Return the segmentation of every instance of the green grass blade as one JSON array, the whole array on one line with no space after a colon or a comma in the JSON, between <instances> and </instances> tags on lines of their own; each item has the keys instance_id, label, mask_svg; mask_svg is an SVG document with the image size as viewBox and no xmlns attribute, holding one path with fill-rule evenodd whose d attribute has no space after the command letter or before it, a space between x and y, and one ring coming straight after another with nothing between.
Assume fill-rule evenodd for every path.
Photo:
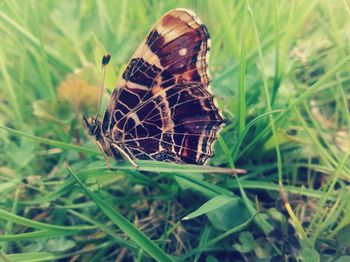
<instances>
[{"instance_id":1,"label":"green grass blade","mask_svg":"<svg viewBox=\"0 0 350 262\"><path fill-rule=\"evenodd\" d=\"M304 102L314 94L332 77L347 64L350 63L350 54L344 58L331 69L326 73L315 83L292 102L288 106L285 110L282 111L280 115L276 117L275 122L277 126L282 120L283 120L289 116L296 107L300 105ZM259 135L254 138L240 153L239 155L243 155L247 151L251 149L257 142L267 138L271 131L269 126L265 128L265 129L261 131Z\"/></svg>"},{"instance_id":2,"label":"green grass blade","mask_svg":"<svg viewBox=\"0 0 350 262\"><path fill-rule=\"evenodd\" d=\"M2 77L4 80L5 85L6 83L7 88L6 88L10 103L15 113L17 121L21 124L23 120L23 118L19 103L18 104L18 99L16 91L11 80L9 73L6 66L5 62L7 59L2 51L0 51L0 68Z\"/></svg>"},{"instance_id":3,"label":"green grass blade","mask_svg":"<svg viewBox=\"0 0 350 262\"><path fill-rule=\"evenodd\" d=\"M27 253L13 254L7 255L11 262L31 262L48 261L52 261L58 258L54 255L55 254L44 252L29 252L31 253Z\"/></svg>"},{"instance_id":4,"label":"green grass blade","mask_svg":"<svg viewBox=\"0 0 350 262\"><path fill-rule=\"evenodd\" d=\"M107 202L100 198L87 188L87 186L68 168L67 168L69 172L74 178L79 185L80 185L85 192L96 204L111 220L115 224L137 244L152 257L158 261L174 261L150 239L125 218L117 211L110 206Z\"/></svg>"},{"instance_id":5,"label":"green grass blade","mask_svg":"<svg viewBox=\"0 0 350 262\"><path fill-rule=\"evenodd\" d=\"M280 58L280 41L279 36L280 38L279 29L279 23L277 11L277 2L276 0L274 1L273 12L274 16L275 34L275 68L274 79L271 97L271 106L273 106L274 105L277 93L280 86L280 73L279 69L280 65L279 66Z\"/></svg>"},{"instance_id":6,"label":"green grass blade","mask_svg":"<svg viewBox=\"0 0 350 262\"><path fill-rule=\"evenodd\" d=\"M243 131L239 136L231 152L232 158L234 160L238 158L238 153L242 143L249 130L253 127L256 122L266 117L270 114L281 112L281 110L273 110L275 111L268 112L256 117L246 125L244 130Z\"/></svg>"},{"instance_id":7,"label":"green grass blade","mask_svg":"<svg viewBox=\"0 0 350 262\"><path fill-rule=\"evenodd\" d=\"M14 223L29 227L40 229L50 230L63 231L73 231L90 230L96 228L92 226L64 226L52 225L36 221L19 216L13 214L2 209L0 209L0 219L6 220L7 221L11 221Z\"/></svg>"},{"instance_id":8,"label":"green grass blade","mask_svg":"<svg viewBox=\"0 0 350 262\"><path fill-rule=\"evenodd\" d=\"M238 88L238 110L239 134L241 134L245 128L246 122L245 124L246 112L246 92L245 88L246 82L245 84L246 64L246 18L248 1L245 1L245 4L243 10L242 32L240 59L239 73Z\"/></svg>"},{"instance_id":9,"label":"green grass blade","mask_svg":"<svg viewBox=\"0 0 350 262\"><path fill-rule=\"evenodd\" d=\"M56 147L68 150L72 150L85 153L97 155L99 154L99 152L82 147L53 140L38 137L30 135L25 133L8 127L2 126L0 124L0 129L3 129L15 135L25 137L34 141L41 143L50 145Z\"/></svg>"},{"instance_id":10,"label":"green grass blade","mask_svg":"<svg viewBox=\"0 0 350 262\"><path fill-rule=\"evenodd\" d=\"M226 195L218 195L211 199L206 202L196 210L185 216L182 220L189 220L197 217L212 211L220 207L225 205L231 201L234 198Z\"/></svg>"},{"instance_id":11,"label":"green grass blade","mask_svg":"<svg viewBox=\"0 0 350 262\"><path fill-rule=\"evenodd\" d=\"M61 237L71 235L76 235L78 231L62 231L44 230L39 230L41 231L36 231L27 233L23 233L14 235L0 235L0 241L8 241L6 242L13 241L20 241L33 240L41 238L50 238Z\"/></svg>"},{"instance_id":12,"label":"green grass blade","mask_svg":"<svg viewBox=\"0 0 350 262\"><path fill-rule=\"evenodd\" d=\"M30 31L23 27L13 19L3 12L0 11L0 20L4 22L3 23L12 28L27 39L29 43L37 48L40 48L41 44L39 39L33 35ZM69 70L73 68L73 66L67 63L67 61L63 59L62 58L61 56L51 50L50 48L44 47L45 50L50 56L52 58L67 70Z\"/></svg>"},{"instance_id":13,"label":"green grass blade","mask_svg":"<svg viewBox=\"0 0 350 262\"><path fill-rule=\"evenodd\" d=\"M194 249L182 256L181 255L181 259L185 260L187 258L195 254L200 251L202 251L201 252L214 245L218 242L227 237L237 232L239 232L253 222L257 215L261 214L259 213L257 213L255 214L245 222L227 231L208 241L202 245Z\"/></svg>"}]
</instances>

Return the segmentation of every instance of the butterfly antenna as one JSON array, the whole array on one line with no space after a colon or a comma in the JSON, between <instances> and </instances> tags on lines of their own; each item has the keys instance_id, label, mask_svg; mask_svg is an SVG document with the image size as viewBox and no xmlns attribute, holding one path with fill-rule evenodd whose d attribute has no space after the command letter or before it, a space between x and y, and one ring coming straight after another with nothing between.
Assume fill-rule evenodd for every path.
<instances>
[{"instance_id":1,"label":"butterfly antenna","mask_svg":"<svg viewBox=\"0 0 350 262\"><path fill-rule=\"evenodd\" d=\"M100 96L98 104L97 111L95 119L97 120L99 118L100 108L101 106L104 89L104 84L106 72L106 67L108 64L110 60L111 56L110 54L106 53L107 54L103 55L101 64L102 66L102 73L100 85Z\"/></svg>"}]
</instances>

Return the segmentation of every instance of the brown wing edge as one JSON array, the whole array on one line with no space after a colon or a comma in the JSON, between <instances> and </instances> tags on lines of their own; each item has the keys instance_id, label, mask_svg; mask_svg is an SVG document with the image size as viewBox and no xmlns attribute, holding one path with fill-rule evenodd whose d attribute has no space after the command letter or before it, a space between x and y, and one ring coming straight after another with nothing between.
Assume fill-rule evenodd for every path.
<instances>
[{"instance_id":1,"label":"brown wing edge","mask_svg":"<svg viewBox=\"0 0 350 262\"><path fill-rule=\"evenodd\" d=\"M218 117L222 120L222 122L219 126L218 130L217 130L215 135L216 139L211 143L210 148L211 155L210 155L203 161L202 165L206 165L210 160L214 154L214 149L215 145L217 142L218 137L224 128L225 126L225 119L220 109L219 109L216 97L214 96L212 92L210 83L212 79L212 77L209 70L209 62L211 47L211 37L209 32L205 24L203 24L200 18L191 10L183 8L178 8L173 10L183 11L189 14L193 19L195 21L202 27L207 37L205 55L206 70L205 73L208 78L207 90L211 95L213 98L213 102L214 106L217 110ZM173 11L171 11L167 13L171 13Z\"/></svg>"}]
</instances>

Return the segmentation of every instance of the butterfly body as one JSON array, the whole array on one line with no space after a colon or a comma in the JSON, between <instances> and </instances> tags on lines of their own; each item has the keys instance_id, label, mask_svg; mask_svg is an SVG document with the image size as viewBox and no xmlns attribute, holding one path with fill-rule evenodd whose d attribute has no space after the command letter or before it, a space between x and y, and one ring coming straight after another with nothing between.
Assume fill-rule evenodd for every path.
<instances>
[{"instance_id":1,"label":"butterfly body","mask_svg":"<svg viewBox=\"0 0 350 262\"><path fill-rule=\"evenodd\" d=\"M105 153L118 158L123 150L130 159L139 159L165 161L181 163L203 164L213 153L213 145L218 131L224 122L215 104L209 89L210 76L208 69L208 63L210 47L210 37L207 29L191 11L184 9L174 9L162 17L155 25L136 51L110 97L102 123L95 119L85 122Z\"/></svg>"}]
</instances>

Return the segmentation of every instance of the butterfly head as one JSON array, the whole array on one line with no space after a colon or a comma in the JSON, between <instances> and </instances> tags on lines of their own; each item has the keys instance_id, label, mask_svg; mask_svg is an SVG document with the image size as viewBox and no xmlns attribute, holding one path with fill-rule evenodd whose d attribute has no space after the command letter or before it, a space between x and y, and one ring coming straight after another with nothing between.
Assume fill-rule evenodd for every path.
<instances>
[{"instance_id":1,"label":"butterfly head","mask_svg":"<svg viewBox=\"0 0 350 262\"><path fill-rule=\"evenodd\" d=\"M83 116L83 119L86 126L88 130L89 134L89 135L94 136L99 135L100 131L101 122L96 119L90 116L90 117Z\"/></svg>"}]
</instances>

